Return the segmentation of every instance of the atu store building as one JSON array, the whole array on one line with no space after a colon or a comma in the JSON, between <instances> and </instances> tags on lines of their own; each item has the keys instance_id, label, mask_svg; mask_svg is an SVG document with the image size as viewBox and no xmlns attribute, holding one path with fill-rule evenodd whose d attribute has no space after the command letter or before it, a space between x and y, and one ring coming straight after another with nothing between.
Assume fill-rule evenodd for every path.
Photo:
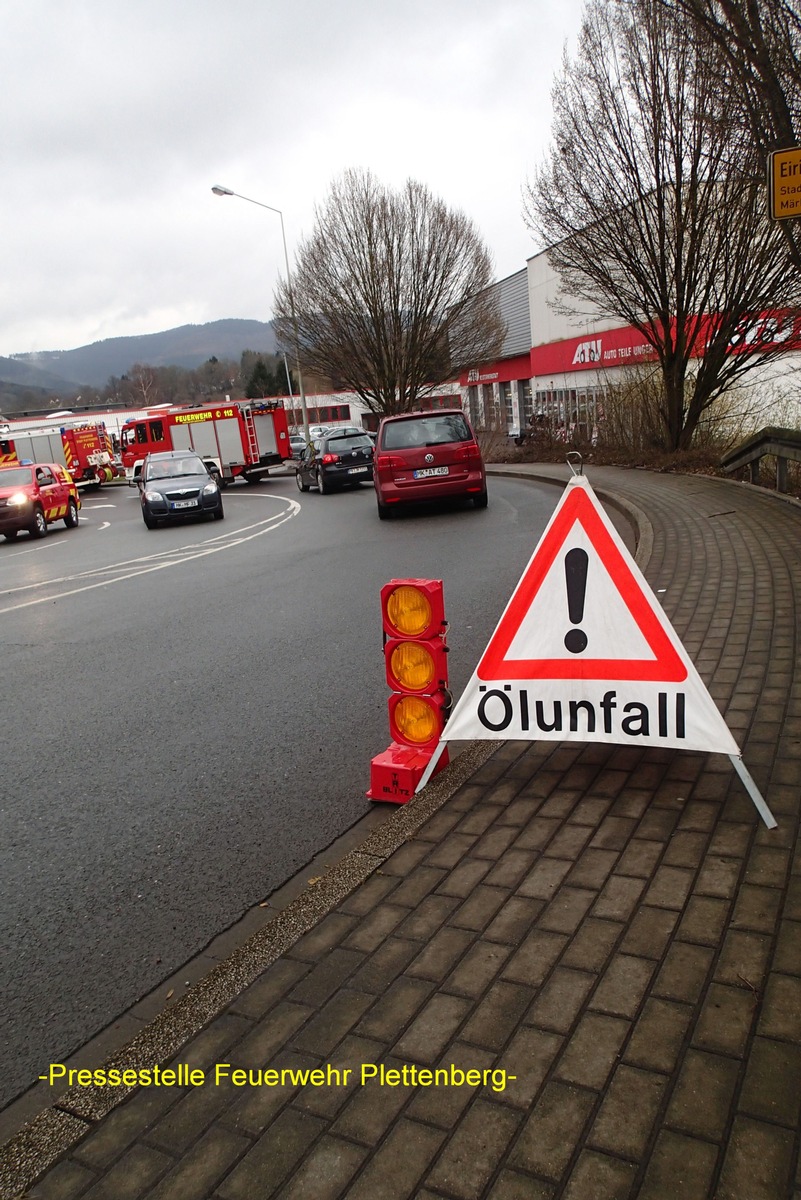
<instances>
[{"instance_id":1,"label":"atu store building","mask_svg":"<svg viewBox=\"0 0 801 1200\"><path fill-rule=\"evenodd\" d=\"M526 268L495 284L507 332L501 359L464 373L459 380L464 406L475 425L504 429L512 436L541 424L557 434L562 429L566 438L574 434L593 441L602 418L605 390L619 382L625 369L655 361L653 352L638 330L606 320L583 301L576 301L576 310L568 315L553 308L556 300L566 301L560 290L558 276L549 264L547 250L528 259ZM792 355L790 359L776 360L764 372L756 371L749 378L755 383L777 385L780 392L793 366L798 371L798 356ZM768 317L754 322L743 338L769 339L776 320Z\"/></svg>"}]
</instances>

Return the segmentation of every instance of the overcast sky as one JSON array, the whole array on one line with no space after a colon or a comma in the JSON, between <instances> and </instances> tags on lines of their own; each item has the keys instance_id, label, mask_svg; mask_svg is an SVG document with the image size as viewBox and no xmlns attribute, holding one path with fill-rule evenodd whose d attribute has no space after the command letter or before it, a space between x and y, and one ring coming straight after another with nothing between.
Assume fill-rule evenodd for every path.
<instances>
[{"instance_id":1,"label":"overcast sky","mask_svg":"<svg viewBox=\"0 0 801 1200\"><path fill-rule=\"evenodd\" d=\"M0 51L2 173L0 196L0 354L68 349L110 337L141 334L228 317L271 319L274 282L285 269L279 216L236 198L213 196L214 183L282 210L289 252L313 229L314 206L324 203L331 181L349 167L370 168L383 183L396 186L413 177L474 221L492 253L499 279L519 269L537 248L523 223L521 188L550 143L550 88L566 42L574 54L582 0L259 0L6 0Z\"/></svg>"}]
</instances>

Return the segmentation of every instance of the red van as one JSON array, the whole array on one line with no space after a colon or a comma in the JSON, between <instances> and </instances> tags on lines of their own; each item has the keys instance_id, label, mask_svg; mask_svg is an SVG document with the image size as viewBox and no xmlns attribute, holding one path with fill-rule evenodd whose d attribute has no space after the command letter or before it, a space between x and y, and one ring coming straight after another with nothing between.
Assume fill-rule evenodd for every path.
<instances>
[{"instance_id":1,"label":"red van","mask_svg":"<svg viewBox=\"0 0 801 1200\"><path fill-rule=\"evenodd\" d=\"M395 509L404 504L458 497L472 498L475 507L486 508L488 501L485 465L475 435L462 409L441 410L385 417L379 425L374 460L374 477L379 519L386 519Z\"/></svg>"},{"instance_id":2,"label":"red van","mask_svg":"<svg viewBox=\"0 0 801 1200\"><path fill-rule=\"evenodd\" d=\"M41 538L47 534L49 524L62 518L67 528L76 528L79 523L80 498L76 484L64 466L54 463L13 464L0 466L0 532L10 541L16 538L19 531L27 530L32 537Z\"/></svg>"}]
</instances>

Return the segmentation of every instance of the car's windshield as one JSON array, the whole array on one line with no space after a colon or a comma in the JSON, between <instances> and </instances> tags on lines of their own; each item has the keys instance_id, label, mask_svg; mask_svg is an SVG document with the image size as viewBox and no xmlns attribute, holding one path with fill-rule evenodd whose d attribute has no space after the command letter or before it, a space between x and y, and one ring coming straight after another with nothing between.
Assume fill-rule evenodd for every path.
<instances>
[{"instance_id":1,"label":"car's windshield","mask_svg":"<svg viewBox=\"0 0 801 1200\"><path fill-rule=\"evenodd\" d=\"M171 478L186 475L206 474L205 466L199 458L186 458L182 459L153 461L146 465L146 480Z\"/></svg>"},{"instance_id":2,"label":"car's windshield","mask_svg":"<svg viewBox=\"0 0 801 1200\"><path fill-rule=\"evenodd\" d=\"M397 450L472 440L470 430L462 414L453 413L387 422L384 428L382 442L384 450Z\"/></svg>"},{"instance_id":3,"label":"car's windshield","mask_svg":"<svg viewBox=\"0 0 801 1200\"><path fill-rule=\"evenodd\" d=\"M8 467L0 469L0 487L10 487L19 486L32 483L32 471L30 467Z\"/></svg>"}]
</instances>

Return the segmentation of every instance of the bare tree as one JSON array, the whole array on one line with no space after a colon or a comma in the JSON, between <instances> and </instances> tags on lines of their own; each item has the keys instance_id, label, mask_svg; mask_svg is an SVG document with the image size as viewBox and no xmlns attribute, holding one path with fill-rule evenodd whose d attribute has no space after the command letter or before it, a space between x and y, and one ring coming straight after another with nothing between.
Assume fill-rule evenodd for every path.
<instances>
[{"instance_id":1,"label":"bare tree","mask_svg":"<svg viewBox=\"0 0 801 1200\"><path fill-rule=\"evenodd\" d=\"M285 280L278 285L275 303L275 331L282 347L294 350L296 335L303 367L331 379L337 387L355 391L373 413L392 413L412 410L426 394L469 367L499 355L505 330L492 289L492 262L472 222L433 196L425 186L410 179L398 193L381 185L371 173L350 170L334 183L325 205L315 210L314 232L299 247L290 291Z\"/></svg>"},{"instance_id":2,"label":"bare tree","mask_svg":"<svg viewBox=\"0 0 801 1200\"><path fill-rule=\"evenodd\" d=\"M654 349L662 379L661 413L668 450L689 447L700 417L737 377L794 347L792 319L782 315L797 303L799 290L794 273L787 271L783 236L767 218L763 186L747 142L728 113L726 66L697 28L657 0L594 0L585 10L577 61L565 60L553 89L555 147L525 191L526 223L545 241L565 294L591 303L601 315L634 326Z\"/></svg>"},{"instance_id":3,"label":"bare tree","mask_svg":"<svg viewBox=\"0 0 801 1200\"><path fill-rule=\"evenodd\" d=\"M730 98L749 130L764 174L770 152L800 144L801 132L801 9L797 0L661 0L666 6L689 17L721 54L726 63L731 86ZM793 220L785 220L781 225L791 260L797 268L801 265L801 227Z\"/></svg>"}]
</instances>

